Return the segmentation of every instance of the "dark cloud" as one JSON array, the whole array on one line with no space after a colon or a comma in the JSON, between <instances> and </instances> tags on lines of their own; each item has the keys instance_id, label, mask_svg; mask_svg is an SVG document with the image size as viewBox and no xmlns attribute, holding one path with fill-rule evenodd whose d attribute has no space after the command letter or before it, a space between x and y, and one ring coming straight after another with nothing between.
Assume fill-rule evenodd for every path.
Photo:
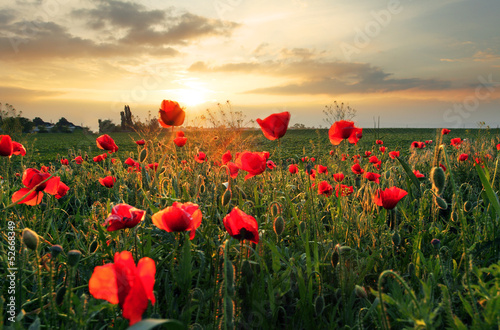
<instances>
[{"instance_id":1,"label":"dark cloud","mask_svg":"<svg viewBox=\"0 0 500 330\"><path fill-rule=\"evenodd\" d=\"M73 11L71 15L73 19L81 19L85 21L86 26L99 35L104 40L94 40L90 37L82 37L71 34L67 27L51 21L46 21L39 19L25 20L20 14L8 9L0 9L0 59L13 61L27 59L101 57L146 55L153 56L174 56L179 54L175 46L188 44L199 39L214 36L229 36L238 25L235 23L212 19L188 13L174 14L172 10L149 10L141 5L117 1L97 2L95 9L78 9Z\"/></svg>"},{"instance_id":2,"label":"dark cloud","mask_svg":"<svg viewBox=\"0 0 500 330\"><path fill-rule=\"evenodd\" d=\"M331 94L387 92L411 89L428 90L443 90L451 87L451 82L434 79L404 78L393 78L391 73L384 72L381 68L365 63L356 63L337 61L325 61L318 59L314 59L311 53L303 49L296 49L285 52L301 59L297 60L272 60L260 62L253 62L231 63L218 66L210 66L203 62L197 62L190 66L189 70L198 72L251 73L287 77L295 81L285 85L265 87L246 91L246 93L289 95L298 94Z\"/></svg>"}]
</instances>

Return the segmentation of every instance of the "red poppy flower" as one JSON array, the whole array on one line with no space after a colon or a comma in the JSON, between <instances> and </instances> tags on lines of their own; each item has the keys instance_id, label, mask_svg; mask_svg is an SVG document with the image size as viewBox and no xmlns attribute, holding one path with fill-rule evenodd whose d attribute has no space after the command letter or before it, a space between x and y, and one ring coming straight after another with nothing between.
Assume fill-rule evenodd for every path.
<instances>
[{"instance_id":1,"label":"red poppy flower","mask_svg":"<svg viewBox=\"0 0 500 330\"><path fill-rule=\"evenodd\" d=\"M9 135L0 135L0 156L10 157L13 153L13 146L11 138Z\"/></svg>"},{"instance_id":2,"label":"red poppy flower","mask_svg":"<svg viewBox=\"0 0 500 330\"><path fill-rule=\"evenodd\" d=\"M443 128L441 132L442 135L446 135L450 133L451 131L451 130L444 128Z\"/></svg>"},{"instance_id":3,"label":"red poppy flower","mask_svg":"<svg viewBox=\"0 0 500 330\"><path fill-rule=\"evenodd\" d=\"M379 159L375 156L373 156L369 158L369 163L375 164L379 162Z\"/></svg>"},{"instance_id":4,"label":"red poppy flower","mask_svg":"<svg viewBox=\"0 0 500 330\"><path fill-rule=\"evenodd\" d=\"M439 165L443 170L444 171L446 172L447 168L441 163Z\"/></svg>"},{"instance_id":5,"label":"red poppy flower","mask_svg":"<svg viewBox=\"0 0 500 330\"><path fill-rule=\"evenodd\" d=\"M159 164L156 162L149 164L146 166L147 168L155 171L158 169Z\"/></svg>"},{"instance_id":6,"label":"red poppy flower","mask_svg":"<svg viewBox=\"0 0 500 330\"><path fill-rule=\"evenodd\" d=\"M496 145L497 150L500 151L500 143Z\"/></svg>"},{"instance_id":7,"label":"red poppy flower","mask_svg":"<svg viewBox=\"0 0 500 330\"><path fill-rule=\"evenodd\" d=\"M383 141L381 140L376 140L376 144L381 145L383 145Z\"/></svg>"},{"instance_id":8,"label":"red poppy flower","mask_svg":"<svg viewBox=\"0 0 500 330\"><path fill-rule=\"evenodd\" d=\"M229 170L230 175L232 179L236 178L239 172L239 168L236 164L232 162L229 162L226 164Z\"/></svg>"},{"instance_id":9,"label":"red poppy flower","mask_svg":"<svg viewBox=\"0 0 500 330\"><path fill-rule=\"evenodd\" d=\"M144 145L145 145L145 141L146 140L143 139L135 141L136 144L141 146Z\"/></svg>"},{"instance_id":10,"label":"red poppy flower","mask_svg":"<svg viewBox=\"0 0 500 330\"><path fill-rule=\"evenodd\" d=\"M316 170L314 169L309 169L311 170L306 169L306 173L310 176L310 180L314 181L316 177Z\"/></svg>"},{"instance_id":11,"label":"red poppy flower","mask_svg":"<svg viewBox=\"0 0 500 330\"><path fill-rule=\"evenodd\" d=\"M462 162L462 161L466 161L468 158L469 157L468 154L462 153L463 154L459 155L458 160Z\"/></svg>"},{"instance_id":12,"label":"red poppy flower","mask_svg":"<svg viewBox=\"0 0 500 330\"><path fill-rule=\"evenodd\" d=\"M331 156L335 154L335 151L334 150L330 150L329 154L331 155Z\"/></svg>"},{"instance_id":13,"label":"red poppy flower","mask_svg":"<svg viewBox=\"0 0 500 330\"><path fill-rule=\"evenodd\" d=\"M351 168L351 169L354 174L358 174L359 175L364 173L364 169L362 169L359 163L355 163Z\"/></svg>"},{"instance_id":14,"label":"red poppy flower","mask_svg":"<svg viewBox=\"0 0 500 330\"><path fill-rule=\"evenodd\" d=\"M65 184L61 181L59 181L59 184L57 189L57 193L55 194L55 198L58 199L66 195L70 188Z\"/></svg>"},{"instance_id":15,"label":"red poppy flower","mask_svg":"<svg viewBox=\"0 0 500 330\"><path fill-rule=\"evenodd\" d=\"M364 156L365 158L369 157L372 153L371 151L365 151L365 155Z\"/></svg>"},{"instance_id":16,"label":"red poppy flower","mask_svg":"<svg viewBox=\"0 0 500 330\"><path fill-rule=\"evenodd\" d=\"M389 210L394 208L402 198L408 194L406 191L397 187L391 187L393 188L388 188L384 190L378 189L376 193L373 198L374 203L385 208Z\"/></svg>"},{"instance_id":17,"label":"red poppy flower","mask_svg":"<svg viewBox=\"0 0 500 330\"><path fill-rule=\"evenodd\" d=\"M316 159L313 157L311 157L310 160L311 162L315 162Z\"/></svg>"},{"instance_id":18,"label":"red poppy flower","mask_svg":"<svg viewBox=\"0 0 500 330\"><path fill-rule=\"evenodd\" d=\"M291 114L288 112L279 113L273 114L269 116L264 119L258 119L256 120L260 127L265 137L270 140L275 140L282 137L286 134Z\"/></svg>"},{"instance_id":19,"label":"red poppy flower","mask_svg":"<svg viewBox=\"0 0 500 330\"><path fill-rule=\"evenodd\" d=\"M195 237L196 229L200 226L202 219L202 214L197 204L189 202L184 203L174 202L172 205L152 215L153 224L159 228L169 232L177 232L190 231L190 237L191 241Z\"/></svg>"},{"instance_id":20,"label":"red poppy flower","mask_svg":"<svg viewBox=\"0 0 500 330\"><path fill-rule=\"evenodd\" d=\"M18 155L25 156L26 154L26 150L22 144L18 142L14 141L12 141L12 154L14 155Z\"/></svg>"},{"instance_id":21,"label":"red poppy flower","mask_svg":"<svg viewBox=\"0 0 500 330\"><path fill-rule=\"evenodd\" d=\"M423 178L425 178L425 175L421 173L417 170L413 170L413 172L418 179Z\"/></svg>"},{"instance_id":22,"label":"red poppy flower","mask_svg":"<svg viewBox=\"0 0 500 330\"><path fill-rule=\"evenodd\" d=\"M345 177L343 173L335 173L337 174L333 174L333 177L336 182L341 182L343 181Z\"/></svg>"},{"instance_id":23,"label":"red poppy flower","mask_svg":"<svg viewBox=\"0 0 500 330\"><path fill-rule=\"evenodd\" d=\"M232 160L232 156L229 150L227 152L222 155L222 164L226 164Z\"/></svg>"},{"instance_id":24,"label":"red poppy flower","mask_svg":"<svg viewBox=\"0 0 500 330\"><path fill-rule=\"evenodd\" d=\"M129 171L127 172L133 172L131 171L140 172L141 170L140 163L135 161L130 157L126 159L124 163L130 166L127 170Z\"/></svg>"},{"instance_id":25,"label":"red poppy flower","mask_svg":"<svg viewBox=\"0 0 500 330\"><path fill-rule=\"evenodd\" d=\"M107 176L103 178L99 178L99 180L100 184L108 188L112 188L113 187L115 182L116 182L116 178L112 176Z\"/></svg>"},{"instance_id":26,"label":"red poppy flower","mask_svg":"<svg viewBox=\"0 0 500 330\"><path fill-rule=\"evenodd\" d=\"M354 190L353 186L349 186L338 183L335 189L336 197L339 197L339 192L341 196L348 196L352 194Z\"/></svg>"},{"instance_id":27,"label":"red poppy flower","mask_svg":"<svg viewBox=\"0 0 500 330\"><path fill-rule=\"evenodd\" d=\"M391 151L390 153L389 151L389 156L393 159L398 158L396 157L400 157L400 152L398 151Z\"/></svg>"},{"instance_id":28,"label":"red poppy flower","mask_svg":"<svg viewBox=\"0 0 500 330\"><path fill-rule=\"evenodd\" d=\"M333 187L326 181L321 181L318 186L318 195L324 195L328 197L329 196L333 193Z\"/></svg>"},{"instance_id":29,"label":"red poppy flower","mask_svg":"<svg viewBox=\"0 0 500 330\"><path fill-rule=\"evenodd\" d=\"M348 139L349 143L353 144L357 144L357 143L362 136L362 128L354 127L354 122L350 121L341 120L334 123L329 130L329 136L330 142L334 145L339 145L344 139Z\"/></svg>"},{"instance_id":30,"label":"red poppy flower","mask_svg":"<svg viewBox=\"0 0 500 330\"><path fill-rule=\"evenodd\" d=\"M298 173L298 166L295 164L290 164L288 168L288 169L291 174L295 174Z\"/></svg>"},{"instance_id":31,"label":"red poppy flower","mask_svg":"<svg viewBox=\"0 0 500 330\"><path fill-rule=\"evenodd\" d=\"M68 159L61 159L60 161L62 165L69 165L69 163Z\"/></svg>"},{"instance_id":32,"label":"red poppy flower","mask_svg":"<svg viewBox=\"0 0 500 330\"><path fill-rule=\"evenodd\" d=\"M346 161L349 156L348 154L346 155L347 154L342 154L341 162L342 161Z\"/></svg>"},{"instance_id":33,"label":"red poppy flower","mask_svg":"<svg viewBox=\"0 0 500 330\"><path fill-rule=\"evenodd\" d=\"M82 156L78 156L74 159L76 163L77 164L81 164L83 163L83 159Z\"/></svg>"},{"instance_id":34,"label":"red poppy flower","mask_svg":"<svg viewBox=\"0 0 500 330\"><path fill-rule=\"evenodd\" d=\"M127 251L120 252L122 253L117 252L114 257L114 263L109 263L102 266L95 267L88 285L89 291L94 298L106 300L112 304L118 304L122 309L122 313L123 317L129 320L129 325L133 325L142 319L142 315L147 308L149 299L154 306L156 301L153 291L155 280L156 267L154 261L147 257L140 259L136 267L131 252Z\"/></svg>"},{"instance_id":35,"label":"red poppy flower","mask_svg":"<svg viewBox=\"0 0 500 330\"><path fill-rule=\"evenodd\" d=\"M380 183L379 181L380 175L376 173L370 172L366 172L364 175L364 177L370 181L375 182L378 184Z\"/></svg>"},{"instance_id":36,"label":"red poppy flower","mask_svg":"<svg viewBox=\"0 0 500 330\"><path fill-rule=\"evenodd\" d=\"M246 180L252 177L260 174L264 172L266 168L266 162L269 157L269 152L250 152L246 151L238 154L236 158L235 163L240 169L249 172L245 177L245 181Z\"/></svg>"},{"instance_id":37,"label":"red poppy flower","mask_svg":"<svg viewBox=\"0 0 500 330\"><path fill-rule=\"evenodd\" d=\"M111 212L108 216L104 224L109 232L114 231L121 229L127 228L131 228L135 227L138 223L144 219L146 211L144 211L123 203L124 204L118 204L113 207Z\"/></svg>"},{"instance_id":38,"label":"red poppy flower","mask_svg":"<svg viewBox=\"0 0 500 330\"><path fill-rule=\"evenodd\" d=\"M383 155L385 153L387 148L383 146L379 148L379 150Z\"/></svg>"},{"instance_id":39,"label":"red poppy flower","mask_svg":"<svg viewBox=\"0 0 500 330\"><path fill-rule=\"evenodd\" d=\"M328 170L326 166L320 165L318 163L317 168L318 173L323 174L328 174Z\"/></svg>"},{"instance_id":40,"label":"red poppy flower","mask_svg":"<svg viewBox=\"0 0 500 330\"><path fill-rule=\"evenodd\" d=\"M414 141L413 143L412 141L411 148L417 148L421 149L426 147L425 143L423 142Z\"/></svg>"},{"instance_id":41,"label":"red poppy flower","mask_svg":"<svg viewBox=\"0 0 500 330\"><path fill-rule=\"evenodd\" d=\"M23 173L22 182L25 187L26 188L22 188L13 194L12 198L12 202L19 204L36 205L40 203L42 199L44 191L45 192L55 196L58 192L58 190L60 183L60 177L53 177L47 181L43 183L42 182L50 177L50 173L44 173L32 168L27 168ZM36 187L37 188L26 197L22 198L25 195L32 189Z\"/></svg>"},{"instance_id":42,"label":"red poppy flower","mask_svg":"<svg viewBox=\"0 0 500 330\"><path fill-rule=\"evenodd\" d=\"M462 143L463 142L461 138L453 138L452 140L451 138L450 145L451 145L457 148L457 150Z\"/></svg>"},{"instance_id":43,"label":"red poppy flower","mask_svg":"<svg viewBox=\"0 0 500 330\"><path fill-rule=\"evenodd\" d=\"M203 152L199 152L195 157L195 161L199 163L202 163L207 161L206 154Z\"/></svg>"},{"instance_id":44,"label":"red poppy flower","mask_svg":"<svg viewBox=\"0 0 500 330\"><path fill-rule=\"evenodd\" d=\"M99 136L96 140L97 147L101 149L106 150L112 153L118 151L118 147L110 136L106 134Z\"/></svg>"},{"instance_id":45,"label":"red poppy flower","mask_svg":"<svg viewBox=\"0 0 500 330\"><path fill-rule=\"evenodd\" d=\"M93 161L96 162L100 162L104 160L103 156L102 155L98 155L98 156L93 157Z\"/></svg>"},{"instance_id":46,"label":"red poppy flower","mask_svg":"<svg viewBox=\"0 0 500 330\"><path fill-rule=\"evenodd\" d=\"M268 160L266 163L267 167L271 170L272 170L277 167L276 166L276 165L272 160Z\"/></svg>"},{"instance_id":47,"label":"red poppy flower","mask_svg":"<svg viewBox=\"0 0 500 330\"><path fill-rule=\"evenodd\" d=\"M241 240L249 240L257 245L259 242L258 224L255 218L241 211L238 207L234 207L230 213L226 215L223 219L223 224L230 236L236 239Z\"/></svg>"},{"instance_id":48,"label":"red poppy flower","mask_svg":"<svg viewBox=\"0 0 500 330\"><path fill-rule=\"evenodd\" d=\"M185 137L176 137L173 141L178 147L182 147L186 144L187 140L187 138Z\"/></svg>"},{"instance_id":49,"label":"red poppy flower","mask_svg":"<svg viewBox=\"0 0 500 330\"><path fill-rule=\"evenodd\" d=\"M173 126L180 126L183 124L185 117L185 113L184 111L177 102L169 100L163 100L159 112L159 117L158 122L159 120L160 125L166 128Z\"/></svg>"}]
</instances>

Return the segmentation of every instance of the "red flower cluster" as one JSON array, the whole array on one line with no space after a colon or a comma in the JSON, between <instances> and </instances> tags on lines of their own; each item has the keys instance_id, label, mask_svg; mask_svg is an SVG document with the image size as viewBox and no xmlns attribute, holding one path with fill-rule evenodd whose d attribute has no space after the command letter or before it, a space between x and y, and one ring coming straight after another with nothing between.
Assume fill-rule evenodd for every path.
<instances>
[{"instance_id":1,"label":"red flower cluster","mask_svg":"<svg viewBox=\"0 0 500 330\"><path fill-rule=\"evenodd\" d=\"M25 156L26 154L26 150L22 144L12 140L10 136L8 135L0 135L0 156L10 157L13 155L18 155Z\"/></svg>"}]
</instances>

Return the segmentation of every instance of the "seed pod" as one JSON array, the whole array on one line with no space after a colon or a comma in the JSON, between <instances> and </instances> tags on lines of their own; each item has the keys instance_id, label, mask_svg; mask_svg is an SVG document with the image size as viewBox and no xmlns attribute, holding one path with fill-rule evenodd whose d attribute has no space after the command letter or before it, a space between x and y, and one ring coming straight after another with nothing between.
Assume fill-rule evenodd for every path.
<instances>
[{"instance_id":1,"label":"seed pod","mask_svg":"<svg viewBox=\"0 0 500 330\"><path fill-rule=\"evenodd\" d=\"M25 245L30 249L32 250L36 250L39 242L39 238L36 232L35 232L28 228L25 228L22 232L22 240Z\"/></svg>"},{"instance_id":2,"label":"seed pod","mask_svg":"<svg viewBox=\"0 0 500 330\"><path fill-rule=\"evenodd\" d=\"M233 296L234 294L234 267L231 262L230 260L226 259L224 263L225 277L224 279L227 290L227 292L229 296Z\"/></svg>"},{"instance_id":3,"label":"seed pod","mask_svg":"<svg viewBox=\"0 0 500 330\"><path fill-rule=\"evenodd\" d=\"M341 246L339 249L339 253L342 255L344 255L350 251L351 250L352 250L349 246L345 245L346 246Z\"/></svg>"},{"instance_id":4,"label":"seed pod","mask_svg":"<svg viewBox=\"0 0 500 330\"><path fill-rule=\"evenodd\" d=\"M276 235L280 236L283 232L285 227L285 223L283 217L279 216L274 220L274 225L273 225Z\"/></svg>"},{"instance_id":5,"label":"seed pod","mask_svg":"<svg viewBox=\"0 0 500 330\"><path fill-rule=\"evenodd\" d=\"M64 251L60 245L54 245L50 247L51 253L51 255L53 259L57 258L60 253Z\"/></svg>"},{"instance_id":6,"label":"seed pod","mask_svg":"<svg viewBox=\"0 0 500 330\"><path fill-rule=\"evenodd\" d=\"M472 207L472 203L470 201L466 201L463 206L464 213L465 212L467 213L471 211Z\"/></svg>"},{"instance_id":7,"label":"seed pod","mask_svg":"<svg viewBox=\"0 0 500 330\"><path fill-rule=\"evenodd\" d=\"M435 196L435 201L437 205L440 209L445 210L448 208L447 202L442 198L438 196Z\"/></svg>"},{"instance_id":8,"label":"seed pod","mask_svg":"<svg viewBox=\"0 0 500 330\"><path fill-rule=\"evenodd\" d=\"M145 161L147 157L148 153L147 149L145 148L143 149L142 149L139 155L139 162L141 163Z\"/></svg>"},{"instance_id":9,"label":"seed pod","mask_svg":"<svg viewBox=\"0 0 500 330\"><path fill-rule=\"evenodd\" d=\"M231 190L227 189L226 190L223 195L222 201L222 205L225 206L231 201L231 199L232 195Z\"/></svg>"},{"instance_id":10,"label":"seed pod","mask_svg":"<svg viewBox=\"0 0 500 330\"><path fill-rule=\"evenodd\" d=\"M314 303L314 305L316 316L320 316L323 311L325 306L325 301L323 296L322 295L318 295L315 300Z\"/></svg>"},{"instance_id":11,"label":"seed pod","mask_svg":"<svg viewBox=\"0 0 500 330\"><path fill-rule=\"evenodd\" d=\"M441 167L437 166L438 167L433 167L430 174L431 181L433 185L433 189L440 195L443 191L445 183L445 175L444 171Z\"/></svg>"},{"instance_id":12,"label":"seed pod","mask_svg":"<svg viewBox=\"0 0 500 330\"><path fill-rule=\"evenodd\" d=\"M56 297L56 303L57 305L61 305L64 301L64 297L66 292L66 288L67 287L63 286L57 290Z\"/></svg>"},{"instance_id":13,"label":"seed pod","mask_svg":"<svg viewBox=\"0 0 500 330\"><path fill-rule=\"evenodd\" d=\"M451 214L451 220L454 222L458 221L458 213L454 210Z\"/></svg>"},{"instance_id":14,"label":"seed pod","mask_svg":"<svg viewBox=\"0 0 500 330\"><path fill-rule=\"evenodd\" d=\"M396 230L392 236L392 241L395 246L399 246L401 242L401 239L399 234Z\"/></svg>"},{"instance_id":15,"label":"seed pod","mask_svg":"<svg viewBox=\"0 0 500 330\"><path fill-rule=\"evenodd\" d=\"M410 278L414 276L415 274L415 266L411 261L408 265L407 270L410 277Z\"/></svg>"},{"instance_id":16,"label":"seed pod","mask_svg":"<svg viewBox=\"0 0 500 330\"><path fill-rule=\"evenodd\" d=\"M276 217L278 215L279 209L276 203L274 203L271 208L271 213L273 217Z\"/></svg>"},{"instance_id":17,"label":"seed pod","mask_svg":"<svg viewBox=\"0 0 500 330\"><path fill-rule=\"evenodd\" d=\"M67 261L69 266L74 267L78 264L81 257L81 252L77 250L70 250L68 253L68 257Z\"/></svg>"},{"instance_id":18,"label":"seed pod","mask_svg":"<svg viewBox=\"0 0 500 330\"><path fill-rule=\"evenodd\" d=\"M363 299L367 299L368 296L366 290L362 287L358 285L355 285L355 287L354 291L357 297Z\"/></svg>"}]
</instances>

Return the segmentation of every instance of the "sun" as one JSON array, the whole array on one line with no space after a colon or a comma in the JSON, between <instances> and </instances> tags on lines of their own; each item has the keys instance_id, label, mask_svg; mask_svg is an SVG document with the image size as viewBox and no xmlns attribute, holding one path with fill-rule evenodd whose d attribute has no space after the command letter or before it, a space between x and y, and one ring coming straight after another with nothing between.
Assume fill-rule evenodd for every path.
<instances>
[{"instance_id":1,"label":"sun","mask_svg":"<svg viewBox=\"0 0 500 330\"><path fill-rule=\"evenodd\" d=\"M175 98L174 98L179 104L189 106L195 106L204 103L208 101L207 96L207 92L201 89L185 88L180 89L171 90L171 91Z\"/></svg>"}]
</instances>

